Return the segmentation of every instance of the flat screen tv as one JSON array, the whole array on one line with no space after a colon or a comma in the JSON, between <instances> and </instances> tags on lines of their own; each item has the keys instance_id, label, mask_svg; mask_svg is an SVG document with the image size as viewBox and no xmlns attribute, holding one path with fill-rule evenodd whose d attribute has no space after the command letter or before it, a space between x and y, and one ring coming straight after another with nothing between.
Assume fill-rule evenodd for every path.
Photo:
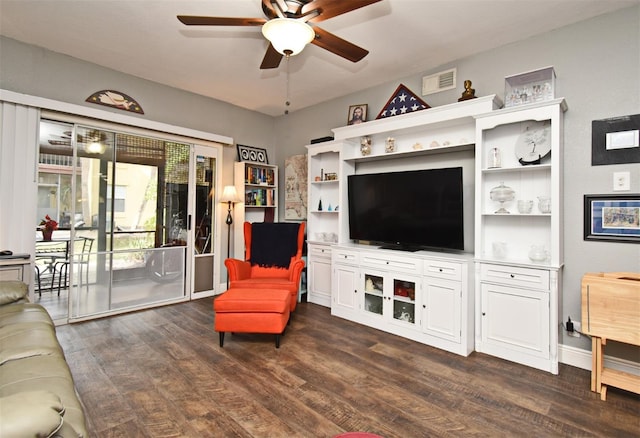
<instances>
[{"instance_id":1,"label":"flat screen tv","mask_svg":"<svg viewBox=\"0 0 640 438\"><path fill-rule=\"evenodd\" d=\"M348 206L350 239L369 242L387 247L413 251L423 249L464 250L462 167L454 167L401 172L349 175L348 180Z\"/></svg>"}]
</instances>

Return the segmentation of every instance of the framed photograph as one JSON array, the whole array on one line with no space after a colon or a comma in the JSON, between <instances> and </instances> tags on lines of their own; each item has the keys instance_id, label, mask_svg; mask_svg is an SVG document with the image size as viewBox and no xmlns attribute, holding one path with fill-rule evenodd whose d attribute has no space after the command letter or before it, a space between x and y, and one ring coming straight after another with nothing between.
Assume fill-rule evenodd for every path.
<instances>
[{"instance_id":1,"label":"framed photograph","mask_svg":"<svg viewBox=\"0 0 640 438\"><path fill-rule=\"evenodd\" d=\"M640 243L640 194L632 194L628 195L584 195L584 240L590 240L613 241L629 243Z\"/></svg>"},{"instance_id":2,"label":"framed photograph","mask_svg":"<svg viewBox=\"0 0 640 438\"><path fill-rule=\"evenodd\" d=\"M603 165L636 163L640 163L640 114L617 117L592 121L592 165Z\"/></svg>"},{"instance_id":3,"label":"framed photograph","mask_svg":"<svg viewBox=\"0 0 640 438\"><path fill-rule=\"evenodd\" d=\"M243 145L237 144L238 155L239 161L246 161L259 163L264 164L268 164L268 160L267 153L266 149Z\"/></svg>"},{"instance_id":4,"label":"framed photograph","mask_svg":"<svg viewBox=\"0 0 640 438\"><path fill-rule=\"evenodd\" d=\"M366 122L367 118L368 104L359 104L357 105L353 105L349 107L348 116L348 125L360 124L361 123Z\"/></svg>"}]
</instances>

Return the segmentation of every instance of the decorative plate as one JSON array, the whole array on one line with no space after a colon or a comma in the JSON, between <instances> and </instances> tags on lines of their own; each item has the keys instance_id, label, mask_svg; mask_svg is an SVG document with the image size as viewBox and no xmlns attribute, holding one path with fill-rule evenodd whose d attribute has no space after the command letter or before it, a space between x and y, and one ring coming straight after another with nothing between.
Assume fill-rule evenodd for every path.
<instances>
[{"instance_id":1,"label":"decorative plate","mask_svg":"<svg viewBox=\"0 0 640 438\"><path fill-rule=\"evenodd\" d=\"M515 148L516 157L521 165L540 164L541 160L550 154L551 150L550 127L550 123L528 127L520 136L517 141Z\"/></svg>"}]
</instances>

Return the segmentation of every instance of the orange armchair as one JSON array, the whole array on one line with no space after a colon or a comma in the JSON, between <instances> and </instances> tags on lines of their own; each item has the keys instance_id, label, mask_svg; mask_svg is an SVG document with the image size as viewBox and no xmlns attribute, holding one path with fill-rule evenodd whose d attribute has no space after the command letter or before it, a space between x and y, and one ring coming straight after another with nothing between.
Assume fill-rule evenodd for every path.
<instances>
[{"instance_id":1,"label":"orange armchair","mask_svg":"<svg viewBox=\"0 0 640 438\"><path fill-rule=\"evenodd\" d=\"M296 224L288 223L253 223L244 222L245 260L227 258L224 263L228 271L230 289L240 288L257 290L264 289L277 289L290 291L290 313L296 309L301 276L305 263L302 257L302 253L305 234L305 223ZM288 260L288 266L284 263L271 263L270 259L271 253L282 260L283 256ZM272 248L265 252L264 248ZM298 227L296 231L293 227Z\"/></svg>"}]
</instances>

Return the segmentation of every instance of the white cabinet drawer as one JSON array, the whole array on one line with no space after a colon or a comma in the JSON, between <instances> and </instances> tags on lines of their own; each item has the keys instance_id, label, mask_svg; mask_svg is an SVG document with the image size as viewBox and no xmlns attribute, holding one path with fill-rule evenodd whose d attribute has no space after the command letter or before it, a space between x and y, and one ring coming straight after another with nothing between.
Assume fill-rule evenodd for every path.
<instances>
[{"instance_id":1,"label":"white cabinet drawer","mask_svg":"<svg viewBox=\"0 0 640 438\"><path fill-rule=\"evenodd\" d=\"M347 250L338 248L331 251L332 257L332 262L336 263L349 264L359 264L359 255L358 251Z\"/></svg>"},{"instance_id":2,"label":"white cabinet drawer","mask_svg":"<svg viewBox=\"0 0 640 438\"><path fill-rule=\"evenodd\" d=\"M412 258L405 258L389 256L382 256L366 253L361 253L361 262L362 266L387 269L391 268L397 271L419 274L421 271L421 260Z\"/></svg>"},{"instance_id":3,"label":"white cabinet drawer","mask_svg":"<svg viewBox=\"0 0 640 438\"><path fill-rule=\"evenodd\" d=\"M434 277L454 280L458 281L462 281L462 269L460 264L446 261L436 260L424 260L424 268L423 275Z\"/></svg>"},{"instance_id":4,"label":"white cabinet drawer","mask_svg":"<svg viewBox=\"0 0 640 438\"><path fill-rule=\"evenodd\" d=\"M537 289L542 290L550 290L550 276L548 270L509 266L486 264L482 264L480 271L481 282L491 282Z\"/></svg>"},{"instance_id":5,"label":"white cabinet drawer","mask_svg":"<svg viewBox=\"0 0 640 438\"><path fill-rule=\"evenodd\" d=\"M309 245L308 250L308 255L313 257L316 258L324 258L328 259L331 258L331 247L327 246L313 245Z\"/></svg>"}]
</instances>

